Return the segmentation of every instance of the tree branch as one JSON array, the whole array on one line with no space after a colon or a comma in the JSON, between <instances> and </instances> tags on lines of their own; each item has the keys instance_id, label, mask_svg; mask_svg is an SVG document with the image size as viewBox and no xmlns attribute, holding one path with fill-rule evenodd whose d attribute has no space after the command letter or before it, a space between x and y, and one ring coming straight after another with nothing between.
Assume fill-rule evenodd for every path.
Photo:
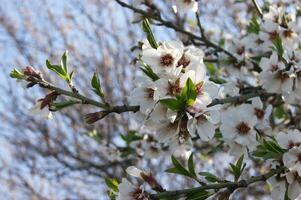
<instances>
[{"instance_id":1,"label":"tree branch","mask_svg":"<svg viewBox=\"0 0 301 200\"><path fill-rule=\"evenodd\" d=\"M194 40L198 40L199 41L204 42L205 46L214 48L215 49L220 52L222 52L226 54L230 57L236 61L237 59L233 54L220 46L212 42L206 38L202 35L201 37L194 34L181 28L169 21L162 19L160 15L156 14L149 13L141 9L139 9L124 2L120 0L115 0L118 4L133 11L151 19L155 20L159 22L166 27L170 28L176 31L186 35L190 38Z\"/></svg>"},{"instance_id":2,"label":"tree branch","mask_svg":"<svg viewBox=\"0 0 301 200\"><path fill-rule=\"evenodd\" d=\"M89 104L104 109L107 113L108 114L112 113L116 113L120 114L126 112L135 112L139 111L139 106L131 106L127 105L115 106L111 106L94 100L84 96L81 94L77 92L76 93L59 88L44 80L41 80L33 78L32 79L31 81L35 83L40 85L41 87L46 88L53 91L56 91L58 94L67 96L72 97L81 101L82 104ZM248 93L236 96L224 98L222 99L213 99L212 103L207 106L210 107L221 104L234 103L241 103L246 101L254 97L268 97L276 95L272 93L267 93L267 92L261 89L257 89L253 91L252 89L250 93Z\"/></svg>"},{"instance_id":3,"label":"tree branch","mask_svg":"<svg viewBox=\"0 0 301 200\"><path fill-rule=\"evenodd\" d=\"M223 183L211 184L199 187L186 189L180 190L166 191L161 193L153 194L151 195L153 199L157 199L169 197L173 197L181 195L183 195L195 192L202 190L207 190L211 189L218 190L225 188L229 188L233 191L239 188L247 187L251 184L256 182L265 181L271 177L282 172L286 168L282 167L280 167L267 173L259 176L251 177L250 179L238 181L239 182L227 182Z\"/></svg>"}]
</instances>

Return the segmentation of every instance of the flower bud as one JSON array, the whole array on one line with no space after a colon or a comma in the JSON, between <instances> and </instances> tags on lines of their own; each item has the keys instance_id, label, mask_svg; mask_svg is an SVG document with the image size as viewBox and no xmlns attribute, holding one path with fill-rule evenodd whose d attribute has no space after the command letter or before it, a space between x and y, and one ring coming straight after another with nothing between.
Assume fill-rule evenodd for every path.
<instances>
[{"instance_id":1,"label":"flower bud","mask_svg":"<svg viewBox=\"0 0 301 200\"><path fill-rule=\"evenodd\" d=\"M27 66L23 71L24 75L31 77L36 77L34 78L42 79L42 75L40 71L37 70L30 66Z\"/></svg>"},{"instance_id":2,"label":"flower bud","mask_svg":"<svg viewBox=\"0 0 301 200\"><path fill-rule=\"evenodd\" d=\"M106 116L107 114L108 116L108 112L106 111L100 111L98 112L90 113L85 115L85 119L84 117L86 123L91 124L95 123L96 121L100 120Z\"/></svg>"}]
</instances>

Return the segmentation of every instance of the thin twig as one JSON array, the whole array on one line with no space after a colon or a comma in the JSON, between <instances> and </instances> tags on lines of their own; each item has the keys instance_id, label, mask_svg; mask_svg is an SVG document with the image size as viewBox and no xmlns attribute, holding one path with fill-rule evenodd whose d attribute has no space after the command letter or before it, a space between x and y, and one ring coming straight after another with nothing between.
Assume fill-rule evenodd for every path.
<instances>
[{"instance_id":1,"label":"thin twig","mask_svg":"<svg viewBox=\"0 0 301 200\"><path fill-rule=\"evenodd\" d=\"M115 0L117 3L123 7L127 8L146 17L150 18L159 22L166 27L170 28L176 31L186 35L193 40L196 40L204 42L205 46L214 48L215 49L220 52L224 52L226 54L234 60L237 60L237 58L230 52L218 45L206 39L205 41L204 38L196 35L179 27L171 22L166 20L162 19L160 15L155 15L151 13L145 11L141 9L139 9L124 2L119 0Z\"/></svg>"}]
</instances>

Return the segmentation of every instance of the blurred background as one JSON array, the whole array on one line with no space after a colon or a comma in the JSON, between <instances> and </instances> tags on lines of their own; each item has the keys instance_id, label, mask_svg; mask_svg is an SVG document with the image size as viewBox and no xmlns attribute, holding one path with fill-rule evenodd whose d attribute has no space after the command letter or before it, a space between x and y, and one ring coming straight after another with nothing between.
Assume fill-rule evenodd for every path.
<instances>
[{"instance_id":1,"label":"blurred background","mask_svg":"<svg viewBox=\"0 0 301 200\"><path fill-rule=\"evenodd\" d=\"M83 124L83 115L89 112L95 112L95 108L87 106L76 106L55 114L54 119L50 121L31 115L29 109L34 105L36 100L44 96L46 92L37 87L25 90L16 81L9 78L9 72L14 68L20 68L30 65L42 71L46 79L62 87L67 86L45 67L45 60L49 59L56 64L65 50L69 50L69 67L75 70L74 83L81 93L97 99L89 87L92 74L96 71L100 74L102 85L108 101L114 105L126 103L129 92L133 87L132 81L138 70L131 63L135 56L131 50L144 37L139 24L131 24L134 17L132 12L118 5L114 0L0 0L0 175L0 194L2 199L107 199L103 177L115 177L120 179L124 173L124 168L136 162L131 160L121 163L111 160L102 147L109 143L116 143L122 146L122 142L118 141L119 134L123 134L131 130L128 114L118 115L111 115L103 120L92 125ZM246 3L237 3L233 0L202 0L200 10L201 16L208 33L213 39L231 34L240 35L237 28L246 25L248 17L250 4ZM185 37L163 27L156 27L154 31L158 39L168 39L179 38L185 41ZM192 25L196 22L187 20L188 26L179 18L167 12L163 16L172 20L179 25L184 26L193 31L197 29ZM165 160L156 160L138 164L153 168L160 166L157 170L162 172L166 169L159 164ZM88 136L91 132L108 142L100 144L94 139ZM222 163L223 157L217 156L217 160L209 165L226 166ZM160 8L164 11L170 10L163 1L158 1ZM218 170L223 171L222 166Z\"/></svg>"}]
</instances>

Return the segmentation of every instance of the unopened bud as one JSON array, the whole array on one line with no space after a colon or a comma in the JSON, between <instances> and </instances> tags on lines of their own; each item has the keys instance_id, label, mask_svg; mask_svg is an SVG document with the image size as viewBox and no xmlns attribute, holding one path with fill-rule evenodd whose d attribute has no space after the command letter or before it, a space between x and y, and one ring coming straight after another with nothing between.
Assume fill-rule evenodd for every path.
<instances>
[{"instance_id":1,"label":"unopened bud","mask_svg":"<svg viewBox=\"0 0 301 200\"><path fill-rule=\"evenodd\" d=\"M108 116L108 112L106 111L98 111L100 112L90 113L85 115L85 122L89 124L92 124L99 120L100 120L106 116L107 114Z\"/></svg>"},{"instance_id":2,"label":"unopened bud","mask_svg":"<svg viewBox=\"0 0 301 200\"><path fill-rule=\"evenodd\" d=\"M24 75L31 77L36 77L34 78L42 79L42 75L40 71L37 70L30 66L27 66L23 71Z\"/></svg>"}]
</instances>

